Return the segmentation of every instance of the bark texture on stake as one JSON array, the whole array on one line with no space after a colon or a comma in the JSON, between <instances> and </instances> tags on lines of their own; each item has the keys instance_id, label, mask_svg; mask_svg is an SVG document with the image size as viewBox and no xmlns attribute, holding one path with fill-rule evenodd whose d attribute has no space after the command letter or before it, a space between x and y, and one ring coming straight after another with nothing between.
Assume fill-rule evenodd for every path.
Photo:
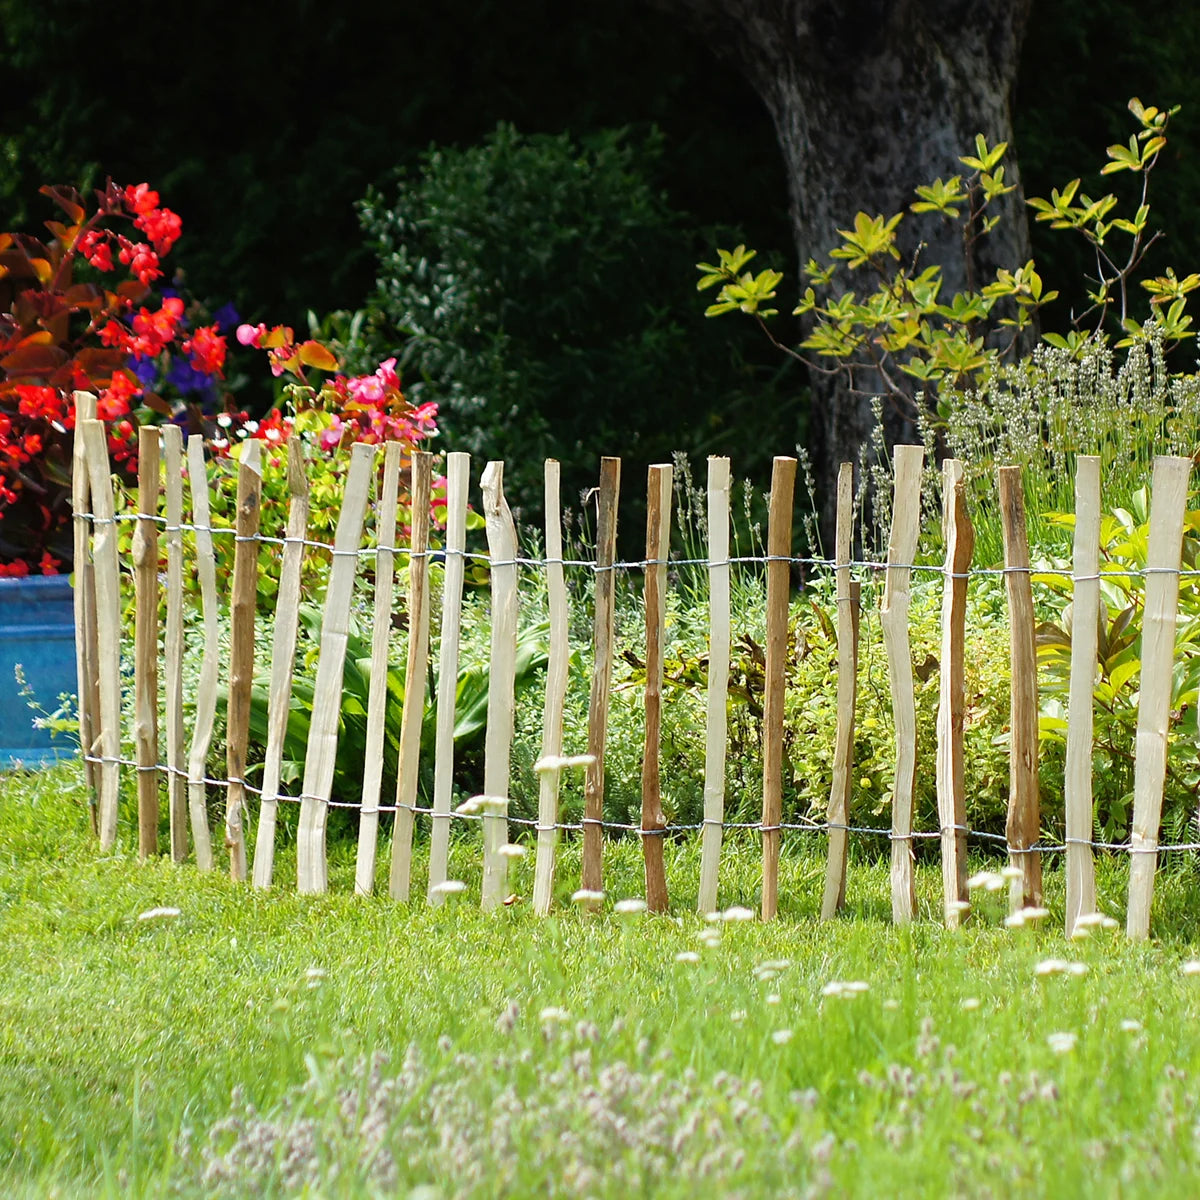
<instances>
[{"instance_id":1,"label":"bark texture on stake","mask_svg":"<svg viewBox=\"0 0 1200 1200\"><path fill-rule=\"evenodd\" d=\"M1094 867L1092 852L1093 810L1092 773L1094 688L1097 660L1100 589L1099 558L1101 507L1100 457L1078 456L1076 473L1071 658L1064 790L1067 849L1066 912L1065 927L1069 937L1079 916L1096 910Z\"/></svg>"},{"instance_id":2,"label":"bark texture on stake","mask_svg":"<svg viewBox=\"0 0 1200 1200\"><path fill-rule=\"evenodd\" d=\"M178 863L185 861L188 845L186 783L186 765L184 745L183 694L183 439L180 426L169 424L162 428L166 493L167 597L164 670L167 797L172 860Z\"/></svg>"},{"instance_id":3,"label":"bark texture on stake","mask_svg":"<svg viewBox=\"0 0 1200 1200\"><path fill-rule=\"evenodd\" d=\"M543 759L562 757L563 718L569 663L568 620L569 616L564 574L560 492L560 463L549 458L545 464L545 507L546 561L550 636L541 755ZM539 815L533 903L536 915L547 915L552 899L557 838L558 804L561 769L542 769L539 778Z\"/></svg>"},{"instance_id":4,"label":"bark texture on stake","mask_svg":"<svg viewBox=\"0 0 1200 1200\"><path fill-rule=\"evenodd\" d=\"M974 549L974 534L966 506L963 463L949 458L943 464L943 538L946 548L942 604L936 778L942 858L944 917L947 928L958 928L961 918L960 904L967 901L967 859L964 754L965 687L965 622L968 581L966 577Z\"/></svg>"},{"instance_id":5,"label":"bark texture on stake","mask_svg":"<svg viewBox=\"0 0 1200 1200\"><path fill-rule=\"evenodd\" d=\"M672 466L652 465L648 473L645 581L644 594L646 637L645 733L642 766L642 833L647 909L651 912L666 912L668 905L664 860L664 831L666 822L661 803L660 752L663 664L665 633L666 565L669 548Z\"/></svg>"},{"instance_id":6,"label":"bark texture on stake","mask_svg":"<svg viewBox=\"0 0 1200 1200\"><path fill-rule=\"evenodd\" d=\"M76 582L73 589L78 707L81 753L84 757L84 769L92 831L98 834L97 789L97 773L88 757L94 754L98 725L98 682L96 674L96 635L94 574L91 553L91 530L89 524L90 489L83 431L85 422L96 418L96 396L91 392L77 391L73 394L75 413L72 454L73 565Z\"/></svg>"},{"instance_id":7,"label":"bark texture on stake","mask_svg":"<svg viewBox=\"0 0 1200 1200\"><path fill-rule=\"evenodd\" d=\"M1140 687L1134 773L1134 798L1127 920L1127 936L1140 940L1148 937L1167 756L1182 537L1192 459L1162 456L1155 459L1153 477L1143 625Z\"/></svg>"},{"instance_id":8,"label":"bark texture on stake","mask_svg":"<svg viewBox=\"0 0 1200 1200\"><path fill-rule=\"evenodd\" d=\"M301 596L301 579L310 503L303 442L298 438L288 440L287 482L289 493L289 509L282 556L274 626L268 711L268 730L253 871L253 885L258 888L270 888L273 876L274 848L282 759L290 702L298 628L298 612Z\"/></svg>"},{"instance_id":9,"label":"bark texture on stake","mask_svg":"<svg viewBox=\"0 0 1200 1200\"><path fill-rule=\"evenodd\" d=\"M697 908L703 914L717 909L719 866L723 832L726 758L728 685L730 666L730 581L731 565L729 561L730 493L730 461L723 457L709 457L707 492L709 604L709 649L703 829L701 871Z\"/></svg>"},{"instance_id":10,"label":"bark texture on stake","mask_svg":"<svg viewBox=\"0 0 1200 1200\"><path fill-rule=\"evenodd\" d=\"M435 906L444 900L444 894L436 888L447 879L449 839L453 790L454 735L461 624L461 607L465 562L465 528L469 479L470 456L462 451L447 455L447 516L441 626L439 645L436 740L430 852L428 901Z\"/></svg>"},{"instance_id":11,"label":"bark texture on stake","mask_svg":"<svg viewBox=\"0 0 1200 1200\"><path fill-rule=\"evenodd\" d=\"M795 458L777 457L773 461L768 530L767 599L767 641L765 653L763 740L763 787L762 824L763 874L761 915L764 920L773 919L778 911L778 875L782 806L782 748L790 586L789 560L791 555L794 487L797 463Z\"/></svg>"},{"instance_id":12,"label":"bark texture on stake","mask_svg":"<svg viewBox=\"0 0 1200 1200\"><path fill-rule=\"evenodd\" d=\"M114 515L114 501L105 427L102 421L88 420L83 425L94 525L93 555L96 596L97 642L97 661L99 680L99 749L103 760L99 770L99 836L101 849L111 849L116 839L120 780L119 764L121 705L120 682L120 604L117 536Z\"/></svg>"},{"instance_id":13,"label":"bark texture on stake","mask_svg":"<svg viewBox=\"0 0 1200 1200\"><path fill-rule=\"evenodd\" d=\"M230 856L230 874L233 881L246 881L247 865L244 829L246 802L245 772L254 666L256 604L262 476L260 440L248 439L243 445L239 461L235 527L236 535L232 583L230 667L227 710L226 776L228 781L225 830L225 844Z\"/></svg>"},{"instance_id":14,"label":"bark texture on stake","mask_svg":"<svg viewBox=\"0 0 1200 1200\"><path fill-rule=\"evenodd\" d=\"M410 897L412 841L418 789L421 729L423 724L429 641L428 545L431 486L431 453L416 450L411 461L411 530L408 598L409 629L397 775L396 804L389 887L391 898L404 902Z\"/></svg>"},{"instance_id":15,"label":"bark texture on stake","mask_svg":"<svg viewBox=\"0 0 1200 1200\"><path fill-rule=\"evenodd\" d=\"M138 514L132 544L135 592L135 703L134 726L137 766L139 857L144 859L158 853L159 791L158 751L158 640L159 618L158 555L159 533L157 519L160 483L159 429L145 425L139 431L138 460Z\"/></svg>"},{"instance_id":16,"label":"bark texture on stake","mask_svg":"<svg viewBox=\"0 0 1200 1200\"><path fill-rule=\"evenodd\" d=\"M846 875L847 834L852 767L857 665L857 599L850 567L853 536L853 464L842 463L838 473L835 552L836 560L837 644L838 663L836 740L828 815L829 828L828 855L821 915L823 920L831 919L844 903Z\"/></svg>"},{"instance_id":17,"label":"bark texture on stake","mask_svg":"<svg viewBox=\"0 0 1200 1200\"><path fill-rule=\"evenodd\" d=\"M999 492L1005 553L1006 585L1010 616L1011 697L1010 704L1010 796L1005 832L1012 864L1022 871L1021 877L1012 881L1009 906L1014 912L1023 907L1042 905L1042 879L1040 855L1029 849L1037 845L1040 823L1038 772L1038 701L1035 626L1021 468L1016 466L999 467Z\"/></svg>"},{"instance_id":18,"label":"bark texture on stake","mask_svg":"<svg viewBox=\"0 0 1200 1200\"><path fill-rule=\"evenodd\" d=\"M893 517L888 549L888 565L881 611L881 625L887 660L896 739L896 761L892 805L891 886L893 921L898 924L911 922L915 914L915 889L913 873L912 824L916 753L916 717L909 630L911 564L915 555L919 528L921 471L925 452L922 446L896 445L893 452L894 489L893 494Z\"/></svg>"},{"instance_id":19,"label":"bark texture on stake","mask_svg":"<svg viewBox=\"0 0 1200 1200\"><path fill-rule=\"evenodd\" d=\"M191 435L187 444L188 472L192 499L193 525L195 530L196 564L200 585L204 642L196 698L193 735L188 760L188 802L197 866L202 872L213 869L211 836L208 823L205 783L205 768L216 713L219 656L217 600L209 499L201 435Z\"/></svg>"},{"instance_id":20,"label":"bark texture on stake","mask_svg":"<svg viewBox=\"0 0 1200 1200\"><path fill-rule=\"evenodd\" d=\"M368 895L373 891L376 868L379 812L384 754L385 717L388 694L388 648L391 629L399 476L404 447L400 442L388 442L385 448L384 471L377 502L375 573L371 668L368 699L366 746L357 848L355 891L361 895Z\"/></svg>"},{"instance_id":21,"label":"bark texture on stake","mask_svg":"<svg viewBox=\"0 0 1200 1200\"><path fill-rule=\"evenodd\" d=\"M598 507L594 604L593 670L589 700L587 753L593 760L586 769L581 883L584 890L601 891L603 886L602 857L603 833L604 765L613 654L616 538L620 475L620 458L607 457L601 459Z\"/></svg>"},{"instance_id":22,"label":"bark texture on stake","mask_svg":"<svg viewBox=\"0 0 1200 1200\"><path fill-rule=\"evenodd\" d=\"M349 613L364 517L369 496L375 451L375 446L358 442L351 448L351 461L336 531L322 624L317 671L314 686L313 709L306 752L297 840L297 886L300 893L322 893L327 890L326 821L335 767L344 665L348 639Z\"/></svg>"},{"instance_id":23,"label":"bark texture on stake","mask_svg":"<svg viewBox=\"0 0 1200 1200\"><path fill-rule=\"evenodd\" d=\"M503 492L503 462L488 462L481 479L486 533L491 563L492 613L490 670L485 741L484 792L496 800L509 797L510 759L514 722L515 658L516 654L518 593L516 529ZM484 849L482 906L486 911L503 903L507 894L507 858L500 852L508 840L506 812L493 802L485 808L483 818Z\"/></svg>"}]
</instances>

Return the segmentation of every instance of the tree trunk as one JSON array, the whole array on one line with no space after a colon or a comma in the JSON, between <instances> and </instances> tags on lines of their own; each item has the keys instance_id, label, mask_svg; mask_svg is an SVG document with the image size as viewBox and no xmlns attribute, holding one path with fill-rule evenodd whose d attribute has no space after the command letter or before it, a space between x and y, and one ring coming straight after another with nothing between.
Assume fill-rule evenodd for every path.
<instances>
[{"instance_id":1,"label":"tree trunk","mask_svg":"<svg viewBox=\"0 0 1200 1200\"><path fill-rule=\"evenodd\" d=\"M1011 99L1031 0L656 0L686 13L700 34L745 74L771 112L788 172L791 216L800 265L813 258L823 261L858 211L888 215L908 209L916 185L966 172L957 156L973 151L975 134L983 133L990 144L1012 140ZM919 251L919 262L943 266L943 298L988 281L997 266L1016 267L1029 259L1029 236L1020 186L991 207L1003 217L995 230L977 244L972 263L964 261L960 229L934 217L907 217L900 229L900 248L909 259ZM880 382L861 372L852 391L842 376L813 371L810 440L824 525L831 530L839 462L856 460L875 423L870 404ZM915 433L910 406L884 403L888 442L907 440ZM1006 181L1020 185L1014 159L1007 160Z\"/></svg>"}]
</instances>

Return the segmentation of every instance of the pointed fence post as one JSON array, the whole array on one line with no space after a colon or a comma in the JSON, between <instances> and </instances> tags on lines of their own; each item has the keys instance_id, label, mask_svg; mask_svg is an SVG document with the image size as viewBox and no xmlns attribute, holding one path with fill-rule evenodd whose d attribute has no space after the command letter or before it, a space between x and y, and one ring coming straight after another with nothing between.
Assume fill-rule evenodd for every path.
<instances>
[{"instance_id":1,"label":"pointed fence post","mask_svg":"<svg viewBox=\"0 0 1200 1200\"><path fill-rule=\"evenodd\" d=\"M298 629L302 571L310 506L308 482L306 477L304 444L297 436L288 439L287 483L289 494L289 509L281 561L274 625L267 724L268 729L253 868L253 885L257 888L270 888L273 875L274 849L282 760L289 713Z\"/></svg>"},{"instance_id":2,"label":"pointed fence post","mask_svg":"<svg viewBox=\"0 0 1200 1200\"><path fill-rule=\"evenodd\" d=\"M105 426L101 420L86 420L83 432L94 521L93 554L96 597L97 657L99 684L99 737L101 761L99 773L99 836L101 850L111 849L116 841L120 783L120 734L121 712L120 667L120 589L115 508Z\"/></svg>"},{"instance_id":3,"label":"pointed fence post","mask_svg":"<svg viewBox=\"0 0 1200 1200\"><path fill-rule=\"evenodd\" d=\"M781 833L783 714L786 680L794 488L797 459L777 456L773 462L768 522L767 602L767 635L764 676L762 840L763 868L761 915L763 920L774 919L778 909L778 879Z\"/></svg>"},{"instance_id":4,"label":"pointed fence post","mask_svg":"<svg viewBox=\"0 0 1200 1200\"><path fill-rule=\"evenodd\" d=\"M247 865L244 826L246 810L246 759L248 743L251 694L254 675L255 635L254 624L257 608L260 509L262 480L261 452L262 441L249 438L243 445L238 463L238 483L236 505L234 566L232 579L230 668L227 709L226 777L228 782L225 843L230 856L230 875L236 883L247 879Z\"/></svg>"},{"instance_id":5,"label":"pointed fence post","mask_svg":"<svg viewBox=\"0 0 1200 1200\"><path fill-rule=\"evenodd\" d=\"M1038 699L1035 626L1021 467L999 467L999 492L1005 555L1006 585L1010 616L1011 651L1010 752L1010 795L1006 829L1011 864L1021 870L1021 877L1013 879L1010 891L1010 909L1015 912L1023 907L1042 905L1042 876L1040 856L1036 850L1040 829L1038 766Z\"/></svg>"},{"instance_id":6,"label":"pointed fence post","mask_svg":"<svg viewBox=\"0 0 1200 1200\"><path fill-rule=\"evenodd\" d=\"M647 910L656 913L667 912L668 898L664 859L665 817L662 809L659 760L661 730L667 560L669 549L672 472L672 465L654 465L649 468L648 481L644 600L646 636L646 665L644 751L642 763L642 834Z\"/></svg>"},{"instance_id":7,"label":"pointed fence post","mask_svg":"<svg viewBox=\"0 0 1200 1200\"><path fill-rule=\"evenodd\" d=\"M96 649L95 583L91 549L92 537L88 467L83 433L85 421L96 419L97 398L92 392L77 391L72 394L75 412L72 452L73 567L75 579L73 597L76 634L77 701L80 739L92 831L98 835L98 772L90 758L95 754L99 723L99 706Z\"/></svg>"},{"instance_id":8,"label":"pointed fence post","mask_svg":"<svg viewBox=\"0 0 1200 1200\"><path fill-rule=\"evenodd\" d=\"M886 655L896 737L896 759L892 806L891 885L893 921L897 924L911 923L915 915L915 886L913 872L912 824L916 758L916 716L909 628L911 568L916 552L920 520L920 493L924 446L895 445L893 452L894 483L892 525L889 543L885 587L880 617Z\"/></svg>"},{"instance_id":9,"label":"pointed fence post","mask_svg":"<svg viewBox=\"0 0 1200 1200\"><path fill-rule=\"evenodd\" d=\"M484 791L493 802L485 806L483 818L484 856L482 906L485 911L502 905L507 895L507 859L501 852L508 839L506 810L496 802L510 797L510 758L514 724L515 663L518 619L518 569L515 560L518 552L515 525L503 492L503 461L488 462L481 479L485 525L491 567L492 601L491 653L485 742Z\"/></svg>"},{"instance_id":10,"label":"pointed fence post","mask_svg":"<svg viewBox=\"0 0 1200 1200\"><path fill-rule=\"evenodd\" d=\"M541 754L543 760L560 759L562 752L564 706L568 680L569 660L568 624L569 614L564 574L560 489L560 463L549 458L545 463L545 509L546 561L550 635ZM553 891L561 768L544 767L539 773L539 807L533 907L536 914L542 917L549 912Z\"/></svg>"},{"instance_id":11,"label":"pointed fence post","mask_svg":"<svg viewBox=\"0 0 1200 1200\"><path fill-rule=\"evenodd\" d=\"M200 871L211 871L214 866L206 800L206 762L212 735L217 701L219 650L219 635L215 567L207 477L201 435L191 435L187 443L188 476L191 494L196 554L196 567L200 585L204 642L195 705L193 734L188 760L188 802L197 866Z\"/></svg>"},{"instance_id":12,"label":"pointed fence post","mask_svg":"<svg viewBox=\"0 0 1200 1200\"><path fill-rule=\"evenodd\" d=\"M1154 464L1147 563L1134 779L1134 809L1131 835L1127 935L1137 941L1148 937L1167 758L1182 537L1192 460L1188 458L1159 456Z\"/></svg>"},{"instance_id":13,"label":"pointed fence post","mask_svg":"<svg viewBox=\"0 0 1200 1200\"><path fill-rule=\"evenodd\" d=\"M852 578L850 565L853 539L853 464L842 463L838 474L835 542L837 625L837 724L831 789L827 811L828 833L828 855L821 915L823 920L830 920L844 904L848 832L856 693L858 622L858 590Z\"/></svg>"},{"instance_id":14,"label":"pointed fence post","mask_svg":"<svg viewBox=\"0 0 1200 1200\"><path fill-rule=\"evenodd\" d=\"M297 886L300 893L324 893L328 887L326 844L326 822L335 769L344 667L348 640L349 614L376 449L374 445L358 442L351 447L350 465L337 526L323 618L303 781L297 841Z\"/></svg>"},{"instance_id":15,"label":"pointed fence post","mask_svg":"<svg viewBox=\"0 0 1200 1200\"><path fill-rule=\"evenodd\" d=\"M967 900L967 842L964 757L965 687L965 624L969 570L974 546L974 531L967 511L963 463L949 458L943 462L943 540L946 547L942 603L936 777L942 859L944 918L948 928L959 927L963 905Z\"/></svg>"},{"instance_id":16,"label":"pointed fence post","mask_svg":"<svg viewBox=\"0 0 1200 1200\"><path fill-rule=\"evenodd\" d=\"M183 656L183 435L179 425L169 424L162 428L165 476L167 568L166 588L167 604L164 656L164 672L167 799L172 860L178 864L186 860L188 844L186 784L187 777L184 744Z\"/></svg>"},{"instance_id":17,"label":"pointed fence post","mask_svg":"<svg viewBox=\"0 0 1200 1200\"><path fill-rule=\"evenodd\" d=\"M702 914L714 911L718 904L719 863L723 836L731 630L731 565L729 559L730 525L730 462L728 458L709 457L707 494L709 605L709 664L708 669L704 805L701 872L697 908Z\"/></svg>"},{"instance_id":18,"label":"pointed fence post","mask_svg":"<svg viewBox=\"0 0 1200 1200\"><path fill-rule=\"evenodd\" d=\"M134 729L137 763L139 858L157 856L159 811L158 727L159 533L157 520L160 489L159 429L143 425L139 430L138 463L138 514L132 544L135 592L135 704Z\"/></svg>"},{"instance_id":19,"label":"pointed fence post","mask_svg":"<svg viewBox=\"0 0 1200 1200\"><path fill-rule=\"evenodd\" d=\"M389 668L388 653L391 630L394 583L394 568L400 468L404 449L403 443L392 441L385 445L384 471L377 503L375 573L371 663L368 699L366 745L357 848L355 892L367 896L373 891L376 868L379 812L384 756L384 740Z\"/></svg>"},{"instance_id":20,"label":"pointed fence post","mask_svg":"<svg viewBox=\"0 0 1200 1200\"><path fill-rule=\"evenodd\" d=\"M462 598L465 570L465 537L470 455L454 451L447 456L446 533L441 625L439 644L435 762L431 824L429 873L427 899L432 906L442 903L445 897L439 887L447 878L450 826L453 791L454 737L462 610Z\"/></svg>"},{"instance_id":21,"label":"pointed fence post","mask_svg":"<svg viewBox=\"0 0 1200 1200\"><path fill-rule=\"evenodd\" d=\"M1064 788L1067 852L1066 905L1065 924L1068 937L1073 933L1078 916L1096 911L1094 867L1091 842L1093 834L1093 791L1092 787L1094 691L1097 661L1100 590L1099 557L1101 510L1100 457L1082 455L1077 458L1073 560L1073 586L1069 701Z\"/></svg>"},{"instance_id":22,"label":"pointed fence post","mask_svg":"<svg viewBox=\"0 0 1200 1200\"><path fill-rule=\"evenodd\" d=\"M581 884L586 891L601 891L603 886L602 858L603 832L604 767L608 709L611 686L615 608L615 569L617 521L621 462L618 457L601 458L598 506L594 600L593 667L589 702L587 754L592 760L586 769L585 780Z\"/></svg>"},{"instance_id":23,"label":"pointed fence post","mask_svg":"<svg viewBox=\"0 0 1200 1200\"><path fill-rule=\"evenodd\" d=\"M412 841L418 792L421 733L424 719L429 645L429 613L428 560L432 470L432 454L416 450L412 456L411 477L411 531L408 600L409 630L401 723L389 891L393 899L404 902L410 898Z\"/></svg>"}]
</instances>

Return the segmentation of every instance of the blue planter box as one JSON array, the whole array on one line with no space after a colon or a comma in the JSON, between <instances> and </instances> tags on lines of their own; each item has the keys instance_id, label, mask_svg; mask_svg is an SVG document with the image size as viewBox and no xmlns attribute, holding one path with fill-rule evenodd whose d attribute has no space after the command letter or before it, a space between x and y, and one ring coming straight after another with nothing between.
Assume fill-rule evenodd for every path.
<instances>
[{"instance_id":1,"label":"blue planter box","mask_svg":"<svg viewBox=\"0 0 1200 1200\"><path fill-rule=\"evenodd\" d=\"M53 742L49 731L34 729L35 714L17 682L15 671L19 664L36 701L48 713L58 708L60 694L77 692L73 597L69 575L52 576L0 579L0 769L18 762L28 765L41 765L76 754L78 748L76 740L61 733Z\"/></svg>"}]
</instances>

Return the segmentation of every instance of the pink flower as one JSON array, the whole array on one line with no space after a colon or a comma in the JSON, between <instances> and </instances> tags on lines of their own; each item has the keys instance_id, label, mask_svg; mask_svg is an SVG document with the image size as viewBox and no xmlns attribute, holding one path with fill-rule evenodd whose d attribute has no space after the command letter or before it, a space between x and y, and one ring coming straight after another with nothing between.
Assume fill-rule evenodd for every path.
<instances>
[{"instance_id":1,"label":"pink flower","mask_svg":"<svg viewBox=\"0 0 1200 1200\"><path fill-rule=\"evenodd\" d=\"M245 323L238 326L236 333L237 340L242 346L260 347L262 340L267 334L267 328L264 323L259 323L256 327Z\"/></svg>"}]
</instances>

